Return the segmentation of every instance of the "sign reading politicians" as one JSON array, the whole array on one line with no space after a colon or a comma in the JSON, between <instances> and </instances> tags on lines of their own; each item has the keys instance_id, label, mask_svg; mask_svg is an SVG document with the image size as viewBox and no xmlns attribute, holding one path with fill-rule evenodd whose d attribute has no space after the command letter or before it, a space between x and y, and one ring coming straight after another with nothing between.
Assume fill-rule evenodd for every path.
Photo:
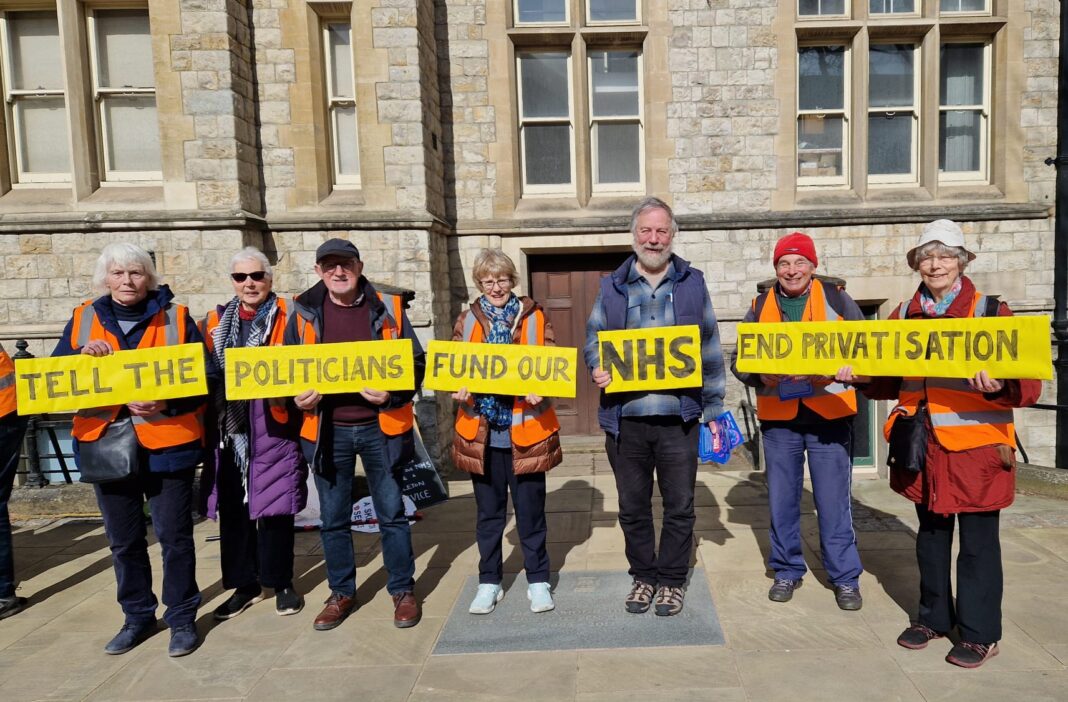
<instances>
[{"instance_id":1,"label":"sign reading politicians","mask_svg":"<svg viewBox=\"0 0 1068 702\"><path fill-rule=\"evenodd\" d=\"M688 325L598 332L600 368L612 374L612 379L604 392L611 393L632 391L700 387L703 383L700 326Z\"/></svg>"},{"instance_id":2,"label":"sign reading politicians","mask_svg":"<svg viewBox=\"0 0 1068 702\"><path fill-rule=\"evenodd\" d=\"M415 386L414 362L411 339L371 341L227 349L225 377L227 400L243 400L295 396L311 388L325 395L358 392L366 388L383 391L412 390Z\"/></svg>"},{"instance_id":3,"label":"sign reading politicians","mask_svg":"<svg viewBox=\"0 0 1068 702\"><path fill-rule=\"evenodd\" d=\"M423 384L428 389L453 392L465 386L469 392L521 396L532 393L545 397L576 397L577 348L513 344L496 344L431 340L428 345L426 377Z\"/></svg>"},{"instance_id":4,"label":"sign reading politicians","mask_svg":"<svg viewBox=\"0 0 1068 702\"><path fill-rule=\"evenodd\" d=\"M136 402L159 401L207 394L207 387L203 345L198 343L120 351L100 357L83 354L50 358L19 359L15 360L17 407L20 415L54 412L64 412Z\"/></svg>"},{"instance_id":5,"label":"sign reading politicians","mask_svg":"<svg viewBox=\"0 0 1068 702\"><path fill-rule=\"evenodd\" d=\"M1013 316L953 319L739 324L737 328L737 367L741 372L808 375L834 375L841 366L850 364L857 375L968 378L985 369L993 378L1051 379L1052 371L1049 316Z\"/></svg>"}]
</instances>

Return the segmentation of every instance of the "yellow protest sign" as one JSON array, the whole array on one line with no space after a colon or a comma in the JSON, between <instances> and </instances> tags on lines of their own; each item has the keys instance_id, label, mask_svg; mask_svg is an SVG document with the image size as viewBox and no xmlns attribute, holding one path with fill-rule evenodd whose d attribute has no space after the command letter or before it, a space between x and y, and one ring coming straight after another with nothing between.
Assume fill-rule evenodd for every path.
<instances>
[{"instance_id":1,"label":"yellow protest sign","mask_svg":"<svg viewBox=\"0 0 1068 702\"><path fill-rule=\"evenodd\" d=\"M532 393L545 397L576 397L577 349L565 347L440 341L434 340L428 343L425 388L453 392L465 386L470 392L522 396Z\"/></svg>"},{"instance_id":2,"label":"yellow protest sign","mask_svg":"<svg viewBox=\"0 0 1068 702\"><path fill-rule=\"evenodd\" d=\"M703 383L701 357L701 337L699 325L688 325L598 332L600 368L612 373L612 381L605 389L606 393L700 387Z\"/></svg>"},{"instance_id":3,"label":"yellow protest sign","mask_svg":"<svg viewBox=\"0 0 1068 702\"><path fill-rule=\"evenodd\" d=\"M1052 371L1049 318L1045 316L1015 316L954 319L778 323L750 323L738 325L737 368L743 372L808 375L834 375L841 366L850 364L857 375L968 378L985 369L993 378L1051 379Z\"/></svg>"},{"instance_id":4,"label":"yellow protest sign","mask_svg":"<svg viewBox=\"0 0 1068 702\"><path fill-rule=\"evenodd\" d=\"M415 388L414 362L411 339L227 349L226 355L225 381L227 400L243 400L294 396L313 388L323 394L353 393L367 388L384 391L411 390Z\"/></svg>"},{"instance_id":5,"label":"yellow protest sign","mask_svg":"<svg viewBox=\"0 0 1068 702\"><path fill-rule=\"evenodd\" d=\"M21 359L15 360L17 405L19 414L61 412L137 402L164 400L207 394L203 344L191 344L118 351L108 356L98 357L83 354L50 358Z\"/></svg>"}]
</instances>

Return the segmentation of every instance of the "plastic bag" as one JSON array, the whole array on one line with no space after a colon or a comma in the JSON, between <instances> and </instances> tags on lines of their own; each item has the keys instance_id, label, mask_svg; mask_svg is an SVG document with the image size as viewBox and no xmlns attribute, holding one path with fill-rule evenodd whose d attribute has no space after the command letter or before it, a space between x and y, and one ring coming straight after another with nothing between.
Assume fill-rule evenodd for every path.
<instances>
[{"instance_id":1,"label":"plastic bag","mask_svg":"<svg viewBox=\"0 0 1068 702\"><path fill-rule=\"evenodd\" d=\"M712 433L707 423L701 423L699 434L699 461L704 462L714 462L718 464L724 464L728 462L734 448L743 443L745 439L740 430L735 419L730 411L726 411L716 419L720 428L721 444L719 452L713 449Z\"/></svg>"}]
</instances>

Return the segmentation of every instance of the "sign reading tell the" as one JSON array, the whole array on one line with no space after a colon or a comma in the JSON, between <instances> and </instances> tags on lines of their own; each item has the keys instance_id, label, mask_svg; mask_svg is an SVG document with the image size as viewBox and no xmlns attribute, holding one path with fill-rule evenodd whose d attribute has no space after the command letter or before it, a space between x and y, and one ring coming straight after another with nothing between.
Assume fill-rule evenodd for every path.
<instances>
[{"instance_id":1,"label":"sign reading tell the","mask_svg":"<svg viewBox=\"0 0 1068 702\"><path fill-rule=\"evenodd\" d=\"M227 400L243 400L295 396L311 388L323 394L355 393L367 388L383 391L412 390L415 386L414 364L411 339L227 349L225 379Z\"/></svg>"},{"instance_id":2,"label":"sign reading tell the","mask_svg":"<svg viewBox=\"0 0 1068 702\"><path fill-rule=\"evenodd\" d=\"M433 340L428 343L426 376L424 384L428 389L454 392L465 387L469 392L492 394L522 396L532 393L545 397L576 397L577 349L565 347L442 341Z\"/></svg>"},{"instance_id":3,"label":"sign reading tell the","mask_svg":"<svg viewBox=\"0 0 1068 702\"><path fill-rule=\"evenodd\" d=\"M600 368L613 374L611 382L605 389L605 393L697 387L703 385L700 326L688 325L598 332Z\"/></svg>"},{"instance_id":4,"label":"sign reading tell the","mask_svg":"<svg viewBox=\"0 0 1068 702\"><path fill-rule=\"evenodd\" d=\"M99 357L83 354L50 358L15 360L18 413L22 415L53 412L62 412L136 402L159 401L207 394L203 344L191 344L118 351L107 356Z\"/></svg>"}]
</instances>

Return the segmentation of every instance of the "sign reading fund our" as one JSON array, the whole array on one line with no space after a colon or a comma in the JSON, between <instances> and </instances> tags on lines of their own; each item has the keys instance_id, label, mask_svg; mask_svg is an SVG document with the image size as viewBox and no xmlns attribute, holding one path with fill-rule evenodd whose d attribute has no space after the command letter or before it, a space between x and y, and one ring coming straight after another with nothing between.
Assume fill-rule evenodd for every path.
<instances>
[{"instance_id":1,"label":"sign reading fund our","mask_svg":"<svg viewBox=\"0 0 1068 702\"><path fill-rule=\"evenodd\" d=\"M203 344L191 344L118 351L108 356L98 357L83 354L50 358L15 360L17 405L18 411L22 415L52 412L63 412L135 402L157 401L207 394Z\"/></svg>"},{"instance_id":2,"label":"sign reading fund our","mask_svg":"<svg viewBox=\"0 0 1068 702\"><path fill-rule=\"evenodd\" d=\"M424 384L428 389L452 392L464 388L471 392L503 395L522 396L532 393L545 397L576 397L577 348L509 344L496 344L431 340L428 345L426 374Z\"/></svg>"},{"instance_id":3,"label":"sign reading fund our","mask_svg":"<svg viewBox=\"0 0 1068 702\"><path fill-rule=\"evenodd\" d=\"M1015 316L955 319L785 323L751 323L738 325L737 367L740 371L773 374L834 375L841 366L850 364L857 375L968 378L985 369L993 378L1051 379L1052 371L1049 318L1045 316Z\"/></svg>"},{"instance_id":4,"label":"sign reading fund our","mask_svg":"<svg viewBox=\"0 0 1068 702\"><path fill-rule=\"evenodd\" d=\"M294 396L312 388L323 394L354 393L368 388L383 391L412 390L415 386L414 362L411 341L407 339L228 349L226 353L225 383L227 400L244 400Z\"/></svg>"},{"instance_id":5,"label":"sign reading fund our","mask_svg":"<svg viewBox=\"0 0 1068 702\"><path fill-rule=\"evenodd\" d=\"M701 338L699 325L688 325L598 332L600 368L612 374L612 381L605 389L605 393L698 387L703 384L701 357Z\"/></svg>"}]
</instances>

